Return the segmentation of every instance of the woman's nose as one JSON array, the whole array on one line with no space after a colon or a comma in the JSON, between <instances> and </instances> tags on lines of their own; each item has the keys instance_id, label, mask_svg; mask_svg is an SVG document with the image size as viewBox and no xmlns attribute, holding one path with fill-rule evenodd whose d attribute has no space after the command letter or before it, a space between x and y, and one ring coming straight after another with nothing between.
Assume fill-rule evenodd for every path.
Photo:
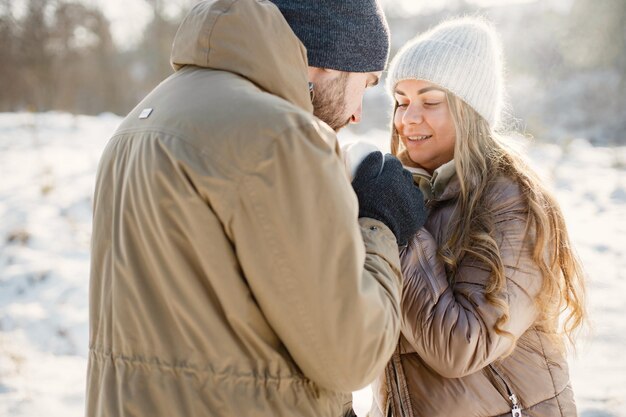
<instances>
[{"instance_id":1,"label":"woman's nose","mask_svg":"<svg viewBox=\"0 0 626 417\"><path fill-rule=\"evenodd\" d=\"M418 124L422 123L423 119L423 114L421 110L418 106L414 105L409 105L405 112L403 116L403 124Z\"/></svg>"}]
</instances>

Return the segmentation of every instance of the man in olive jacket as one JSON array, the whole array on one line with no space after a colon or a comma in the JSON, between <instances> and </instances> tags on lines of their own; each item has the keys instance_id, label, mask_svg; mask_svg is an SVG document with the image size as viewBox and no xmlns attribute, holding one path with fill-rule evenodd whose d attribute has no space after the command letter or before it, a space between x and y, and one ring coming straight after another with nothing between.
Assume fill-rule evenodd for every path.
<instances>
[{"instance_id":1,"label":"man in olive jacket","mask_svg":"<svg viewBox=\"0 0 626 417\"><path fill-rule=\"evenodd\" d=\"M198 3L182 23L174 41L171 60L175 73L159 85L128 115L109 142L99 164L95 191L90 292L90 348L87 381L87 417L173 416L340 416L350 411L350 392L367 385L381 372L394 349L399 333L399 304L401 287L398 248L420 225L423 203L397 161L387 158L380 173L380 160L368 158L370 169L363 170L356 195L343 168L334 129L359 119L363 89L375 81L387 61L388 35L356 48L346 45L357 68L332 68L333 45L317 50L306 33L296 36L299 11L285 2L272 3L259 0L220 0ZM387 30L380 10L374 1L353 2L311 2L313 8L326 7L373 9L332 15L372 24L372 30ZM377 210L376 200L361 200L361 194L377 194L393 197L391 208ZM311 65L299 36L311 43L310 59L330 52L331 63ZM315 117L308 82L312 80L316 114L325 110L327 124ZM368 37L374 34L349 32L350 36ZM373 65L358 67L360 59Z\"/></svg>"}]
</instances>

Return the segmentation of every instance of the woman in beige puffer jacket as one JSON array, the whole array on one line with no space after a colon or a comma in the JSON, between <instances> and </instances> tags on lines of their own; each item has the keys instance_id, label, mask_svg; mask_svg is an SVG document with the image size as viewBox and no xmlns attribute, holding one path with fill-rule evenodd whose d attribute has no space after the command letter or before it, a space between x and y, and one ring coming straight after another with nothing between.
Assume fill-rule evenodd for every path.
<instances>
[{"instance_id":1,"label":"woman in beige puffer jacket","mask_svg":"<svg viewBox=\"0 0 626 417\"><path fill-rule=\"evenodd\" d=\"M443 23L407 44L392 61L387 84L396 102L391 149L413 173L426 197L430 213L427 223L402 252L402 270L405 277L402 300L402 332L399 344L383 375L375 382L372 416L416 417L421 416L577 416L567 365L564 339L580 326L585 316L583 271L572 249L560 207L523 160L495 133L502 107L502 67L499 43L494 29L482 19L466 18ZM566 312L563 326L559 326L559 313Z\"/></svg>"}]
</instances>

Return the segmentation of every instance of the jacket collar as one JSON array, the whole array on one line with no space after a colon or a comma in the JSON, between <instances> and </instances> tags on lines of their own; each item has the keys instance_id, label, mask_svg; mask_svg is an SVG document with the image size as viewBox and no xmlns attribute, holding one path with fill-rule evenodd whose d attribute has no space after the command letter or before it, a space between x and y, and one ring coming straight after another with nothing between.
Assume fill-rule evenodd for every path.
<instances>
[{"instance_id":1,"label":"jacket collar","mask_svg":"<svg viewBox=\"0 0 626 417\"><path fill-rule=\"evenodd\" d=\"M411 172L415 183L417 184L427 200L443 201L457 196L460 190L460 184L456 172L454 160L452 160L441 166L434 171L432 175L425 170L421 168L405 166L405 168Z\"/></svg>"},{"instance_id":2,"label":"jacket collar","mask_svg":"<svg viewBox=\"0 0 626 417\"><path fill-rule=\"evenodd\" d=\"M205 1L195 5L182 22L174 39L170 60L173 68L177 71L187 65L191 65L236 73L246 78L267 92L276 95L309 112L313 111L308 88L308 62L305 48L293 32L280 11L274 4L268 1L248 0L217 0L209 2Z\"/></svg>"}]
</instances>

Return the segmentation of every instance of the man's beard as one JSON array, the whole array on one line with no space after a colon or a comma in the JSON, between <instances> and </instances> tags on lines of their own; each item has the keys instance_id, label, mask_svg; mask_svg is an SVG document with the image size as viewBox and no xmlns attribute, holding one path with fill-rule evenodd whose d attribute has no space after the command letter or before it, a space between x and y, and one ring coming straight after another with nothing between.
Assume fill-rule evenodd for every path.
<instances>
[{"instance_id":1,"label":"man's beard","mask_svg":"<svg viewBox=\"0 0 626 417\"><path fill-rule=\"evenodd\" d=\"M314 109L314 115L329 125L333 130L338 131L350 122L350 117L346 117L345 113L346 109L345 97L348 74L343 72L336 79L328 81L324 84L315 84L314 95L312 102Z\"/></svg>"}]
</instances>

